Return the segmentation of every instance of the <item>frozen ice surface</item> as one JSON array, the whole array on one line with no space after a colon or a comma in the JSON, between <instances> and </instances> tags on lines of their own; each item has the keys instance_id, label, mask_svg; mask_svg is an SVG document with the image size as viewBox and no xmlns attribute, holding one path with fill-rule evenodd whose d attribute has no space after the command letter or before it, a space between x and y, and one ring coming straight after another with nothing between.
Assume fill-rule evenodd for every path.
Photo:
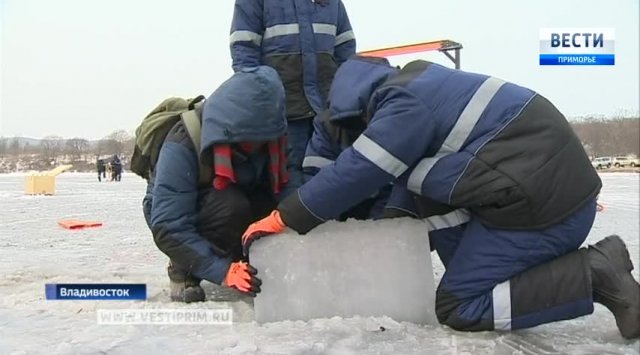
<instances>
[{"instance_id":1,"label":"frozen ice surface","mask_svg":"<svg viewBox=\"0 0 640 355\"><path fill-rule=\"evenodd\" d=\"M254 320L252 301L226 289L215 288L210 284L204 284L209 302L187 305L170 302L166 272L167 259L155 246L142 216L141 203L145 188L144 181L130 174L125 174L121 183L98 183L95 174L76 174L67 172L58 177L57 196L23 196L24 174L0 175L0 354L255 354L465 354L469 355L554 354L639 354L639 341L627 341L619 336L613 316L602 306L596 305L593 315L510 333L500 332L460 333L443 326L420 326L406 322L398 322L388 317L365 317L317 319L309 321L285 321L258 325ZM594 242L611 233L619 233L628 245L635 264L634 276L638 278L639 232L638 203L640 174L604 173L602 177L604 185L600 198L606 209L599 213L587 242ZM205 308L232 307L234 311L234 326L97 325L96 309L131 308L152 308ZM147 283L148 302L96 301L44 301L44 283L76 283L77 282ZM62 218L98 219L104 222L104 227L79 231L68 231L57 226L56 221ZM444 270L436 254L432 253L436 283Z\"/></svg>"},{"instance_id":2,"label":"frozen ice surface","mask_svg":"<svg viewBox=\"0 0 640 355\"><path fill-rule=\"evenodd\" d=\"M368 222L351 220L346 222L329 222L302 236L294 232L258 239L250 248L250 263L258 269L263 283L262 291L254 300L256 321L260 323L287 320L306 320L336 316L388 316L398 321L406 321L418 324L438 324L434 313L435 293L429 243L426 233L427 228L424 222L405 218Z\"/></svg>"}]
</instances>

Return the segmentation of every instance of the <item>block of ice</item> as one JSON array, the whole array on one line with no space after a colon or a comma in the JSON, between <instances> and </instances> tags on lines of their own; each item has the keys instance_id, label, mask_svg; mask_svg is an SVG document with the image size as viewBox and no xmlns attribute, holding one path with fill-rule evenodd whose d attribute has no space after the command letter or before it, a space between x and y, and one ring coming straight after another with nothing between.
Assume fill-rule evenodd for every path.
<instances>
[{"instance_id":1,"label":"block of ice","mask_svg":"<svg viewBox=\"0 0 640 355\"><path fill-rule=\"evenodd\" d=\"M262 238L254 242L250 251L250 263L258 269L258 275L263 281L262 291L254 301L256 321L260 323L287 320L307 320L315 318L362 316L388 316L397 321L406 321L419 324L437 324L434 309L435 294L433 274L426 225L421 221L405 218L377 221L366 221L328 222L303 236L293 232Z\"/></svg>"}]
</instances>

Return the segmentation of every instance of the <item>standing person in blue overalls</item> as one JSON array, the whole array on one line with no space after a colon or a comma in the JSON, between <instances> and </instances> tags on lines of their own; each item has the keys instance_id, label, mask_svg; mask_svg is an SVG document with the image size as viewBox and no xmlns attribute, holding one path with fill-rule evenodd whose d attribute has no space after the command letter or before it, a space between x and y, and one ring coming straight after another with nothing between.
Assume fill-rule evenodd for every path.
<instances>
[{"instance_id":1,"label":"standing person in blue overalls","mask_svg":"<svg viewBox=\"0 0 640 355\"><path fill-rule=\"evenodd\" d=\"M288 122L288 167L290 179L287 190L292 191L303 183L302 163L308 141L313 130L312 122L314 117L325 108L330 85L337 68L350 57L355 54L356 42L345 7L341 0L236 0L230 35L230 47L234 71L247 67L265 65L273 67L279 74L284 85L286 94L286 111Z\"/></svg>"}]
</instances>

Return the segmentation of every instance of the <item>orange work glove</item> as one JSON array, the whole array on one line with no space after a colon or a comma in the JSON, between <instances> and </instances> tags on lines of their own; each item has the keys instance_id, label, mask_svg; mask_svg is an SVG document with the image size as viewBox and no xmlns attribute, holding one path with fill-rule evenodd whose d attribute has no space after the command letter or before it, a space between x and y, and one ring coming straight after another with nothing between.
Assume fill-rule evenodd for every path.
<instances>
[{"instance_id":1,"label":"orange work glove","mask_svg":"<svg viewBox=\"0 0 640 355\"><path fill-rule=\"evenodd\" d=\"M239 262L232 262L223 283L225 285L234 288L253 297L260 292L261 280L255 276L257 274L257 270L247 263L241 261Z\"/></svg>"},{"instance_id":2,"label":"orange work glove","mask_svg":"<svg viewBox=\"0 0 640 355\"><path fill-rule=\"evenodd\" d=\"M279 211L275 210L266 217L250 225L242 236L242 243L244 255L248 255L248 250L251 244L255 239L272 234L283 232L286 227L280 216Z\"/></svg>"}]
</instances>

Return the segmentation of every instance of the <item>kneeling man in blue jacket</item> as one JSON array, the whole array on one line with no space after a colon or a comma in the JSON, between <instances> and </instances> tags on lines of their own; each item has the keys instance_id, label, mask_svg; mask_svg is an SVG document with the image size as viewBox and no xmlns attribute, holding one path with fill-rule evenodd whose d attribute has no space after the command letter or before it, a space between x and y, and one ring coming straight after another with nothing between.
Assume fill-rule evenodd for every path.
<instances>
[{"instance_id":1,"label":"kneeling man in blue jacket","mask_svg":"<svg viewBox=\"0 0 640 355\"><path fill-rule=\"evenodd\" d=\"M335 218L389 184L406 187L407 200L417 204L420 217L428 217L430 238L446 269L436 293L436 313L440 322L458 330L470 331L519 329L590 314L596 301L612 311L623 338L640 337L640 286L630 273L633 268L626 246L618 236L610 236L591 246L580 248L592 227L596 211L596 198L601 188L601 181L566 119L547 99L531 90L494 77L455 70L424 61L413 61L400 70L390 66L385 59L355 57L339 67L330 91L330 120L361 121L365 127L354 143L325 165L295 193L284 199L269 216L251 225L242 237L246 248L256 237L283 232L285 226L304 234L325 221Z\"/></svg>"}]
</instances>

